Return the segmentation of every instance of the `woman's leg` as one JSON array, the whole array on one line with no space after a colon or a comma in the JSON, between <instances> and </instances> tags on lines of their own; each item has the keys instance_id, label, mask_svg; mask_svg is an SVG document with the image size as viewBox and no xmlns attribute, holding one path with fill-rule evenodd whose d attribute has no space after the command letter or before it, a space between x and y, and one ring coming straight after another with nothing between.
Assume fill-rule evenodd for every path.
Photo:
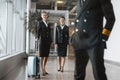
<instances>
[{"instance_id":1,"label":"woman's leg","mask_svg":"<svg viewBox=\"0 0 120 80\"><path fill-rule=\"evenodd\" d=\"M42 73L44 77L46 73L47 74L49 74L45 71L47 70L45 69L48 57L41 57L41 63Z\"/></svg>"},{"instance_id":2,"label":"woman's leg","mask_svg":"<svg viewBox=\"0 0 120 80\"><path fill-rule=\"evenodd\" d=\"M44 70L45 74L49 74L46 72L46 65L48 58L49 57L44 57Z\"/></svg>"},{"instance_id":3,"label":"woman's leg","mask_svg":"<svg viewBox=\"0 0 120 80\"><path fill-rule=\"evenodd\" d=\"M41 67L43 76L45 76L44 73L44 57L41 57Z\"/></svg>"},{"instance_id":4,"label":"woman's leg","mask_svg":"<svg viewBox=\"0 0 120 80\"><path fill-rule=\"evenodd\" d=\"M56 57L58 58L58 64L59 66L58 71L62 70L61 69L61 57L60 56Z\"/></svg>"},{"instance_id":5,"label":"woman's leg","mask_svg":"<svg viewBox=\"0 0 120 80\"><path fill-rule=\"evenodd\" d=\"M63 72L66 59L66 57L61 57L61 72Z\"/></svg>"}]
</instances>

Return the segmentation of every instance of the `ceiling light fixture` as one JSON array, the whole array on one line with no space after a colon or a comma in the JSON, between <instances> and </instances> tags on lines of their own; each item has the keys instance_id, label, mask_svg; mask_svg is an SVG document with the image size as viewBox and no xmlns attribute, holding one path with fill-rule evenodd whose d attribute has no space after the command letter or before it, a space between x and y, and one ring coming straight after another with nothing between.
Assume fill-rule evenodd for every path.
<instances>
[{"instance_id":1,"label":"ceiling light fixture","mask_svg":"<svg viewBox=\"0 0 120 80\"><path fill-rule=\"evenodd\" d=\"M58 4L62 4L64 2L62 1L57 1Z\"/></svg>"}]
</instances>

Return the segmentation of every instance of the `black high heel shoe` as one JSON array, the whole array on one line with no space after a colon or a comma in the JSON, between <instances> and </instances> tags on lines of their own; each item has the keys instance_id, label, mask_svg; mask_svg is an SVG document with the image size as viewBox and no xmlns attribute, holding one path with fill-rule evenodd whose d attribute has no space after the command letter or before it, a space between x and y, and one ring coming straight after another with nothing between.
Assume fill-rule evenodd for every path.
<instances>
[{"instance_id":1,"label":"black high heel shoe","mask_svg":"<svg viewBox=\"0 0 120 80\"><path fill-rule=\"evenodd\" d=\"M57 70L60 71L61 71L61 67Z\"/></svg>"},{"instance_id":2,"label":"black high heel shoe","mask_svg":"<svg viewBox=\"0 0 120 80\"><path fill-rule=\"evenodd\" d=\"M48 74L46 71L45 74Z\"/></svg>"},{"instance_id":3,"label":"black high heel shoe","mask_svg":"<svg viewBox=\"0 0 120 80\"><path fill-rule=\"evenodd\" d=\"M46 76L45 72L43 72L42 76Z\"/></svg>"},{"instance_id":4,"label":"black high heel shoe","mask_svg":"<svg viewBox=\"0 0 120 80\"><path fill-rule=\"evenodd\" d=\"M64 72L63 66L61 69L61 72Z\"/></svg>"},{"instance_id":5,"label":"black high heel shoe","mask_svg":"<svg viewBox=\"0 0 120 80\"><path fill-rule=\"evenodd\" d=\"M40 75L38 75L34 77L36 78L34 79L40 79Z\"/></svg>"},{"instance_id":6,"label":"black high heel shoe","mask_svg":"<svg viewBox=\"0 0 120 80\"><path fill-rule=\"evenodd\" d=\"M58 71L61 71L59 68Z\"/></svg>"}]
</instances>

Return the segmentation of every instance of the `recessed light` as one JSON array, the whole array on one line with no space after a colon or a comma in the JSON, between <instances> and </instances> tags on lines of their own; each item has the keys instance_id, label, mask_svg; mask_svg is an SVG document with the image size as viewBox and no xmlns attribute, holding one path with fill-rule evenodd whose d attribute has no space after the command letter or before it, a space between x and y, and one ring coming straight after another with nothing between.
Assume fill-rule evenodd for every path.
<instances>
[{"instance_id":1,"label":"recessed light","mask_svg":"<svg viewBox=\"0 0 120 80\"><path fill-rule=\"evenodd\" d=\"M62 1L57 1L57 3L62 4L64 2Z\"/></svg>"}]
</instances>

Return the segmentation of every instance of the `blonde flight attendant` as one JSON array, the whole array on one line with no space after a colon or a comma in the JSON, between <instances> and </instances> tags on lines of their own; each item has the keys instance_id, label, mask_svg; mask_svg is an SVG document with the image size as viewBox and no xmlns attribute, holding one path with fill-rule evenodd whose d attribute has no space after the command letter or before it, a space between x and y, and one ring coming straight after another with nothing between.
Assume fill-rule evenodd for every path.
<instances>
[{"instance_id":1,"label":"blonde flight attendant","mask_svg":"<svg viewBox=\"0 0 120 80\"><path fill-rule=\"evenodd\" d=\"M39 39L36 39L40 41L39 48L40 55L41 59L41 65L43 77L44 76L48 74L46 70L46 66L47 60L49 56L49 52L51 43L51 37L50 33L51 35L51 30L50 26L47 22L48 17L48 13L46 12L42 12L41 15L42 19L39 23L38 30L38 34L37 38Z\"/></svg>"}]
</instances>

